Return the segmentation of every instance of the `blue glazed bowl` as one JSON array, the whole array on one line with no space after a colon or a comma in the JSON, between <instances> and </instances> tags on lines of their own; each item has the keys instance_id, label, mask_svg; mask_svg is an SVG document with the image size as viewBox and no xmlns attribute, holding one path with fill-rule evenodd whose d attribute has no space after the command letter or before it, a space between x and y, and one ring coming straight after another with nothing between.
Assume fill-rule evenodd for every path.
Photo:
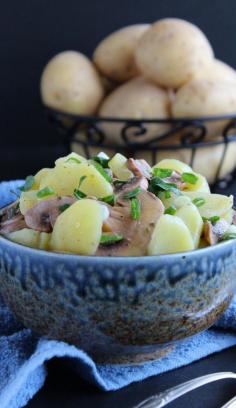
<instances>
[{"instance_id":1,"label":"blue glazed bowl","mask_svg":"<svg viewBox=\"0 0 236 408\"><path fill-rule=\"evenodd\" d=\"M82 256L53 253L29 248L0 237L0 289L5 301L23 324L41 335L45 335L49 338L64 340L82 348L100 362L138 362L156 358L166 353L175 342L201 331L212 325L229 304L235 289L236 275L236 240L228 241L216 246L185 253L146 257L125 257L115 258Z\"/></svg>"}]
</instances>

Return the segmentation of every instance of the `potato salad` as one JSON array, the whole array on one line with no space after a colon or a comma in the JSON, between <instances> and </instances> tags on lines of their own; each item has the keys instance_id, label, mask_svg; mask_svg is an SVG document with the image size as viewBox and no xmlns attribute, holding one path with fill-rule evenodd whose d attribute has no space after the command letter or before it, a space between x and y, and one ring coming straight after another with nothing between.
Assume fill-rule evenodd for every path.
<instances>
[{"instance_id":1,"label":"potato salad","mask_svg":"<svg viewBox=\"0 0 236 408\"><path fill-rule=\"evenodd\" d=\"M55 161L55 167L41 169L37 174L28 176L19 191L19 197L15 202L0 210L0 234L10 240L23 245L43 250L84 255L107 256L136 256L155 255L190 251L236 238L236 229L233 205L233 196L211 194L206 178L195 172L185 163L172 159L163 159L152 168L145 160L128 158L119 153L110 158L102 152L91 159L87 159L75 153L72 153Z\"/></svg>"}]
</instances>

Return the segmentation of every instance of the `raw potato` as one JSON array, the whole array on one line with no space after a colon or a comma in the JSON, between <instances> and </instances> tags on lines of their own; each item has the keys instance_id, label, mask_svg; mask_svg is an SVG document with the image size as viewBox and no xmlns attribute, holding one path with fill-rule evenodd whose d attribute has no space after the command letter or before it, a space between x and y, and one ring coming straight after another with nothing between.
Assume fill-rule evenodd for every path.
<instances>
[{"instance_id":1,"label":"raw potato","mask_svg":"<svg viewBox=\"0 0 236 408\"><path fill-rule=\"evenodd\" d=\"M43 72L41 80L41 94L44 104L55 109L73 114L83 114L87 115L95 113L103 97L103 90L100 78L94 67L87 57L78 52L72 51L65 51L52 58L46 66Z\"/></svg>"},{"instance_id":2,"label":"raw potato","mask_svg":"<svg viewBox=\"0 0 236 408\"><path fill-rule=\"evenodd\" d=\"M159 85L173 88L177 88L185 84L197 75L200 70L205 70L212 61L213 57L213 50L208 40L201 30L196 26L186 21L173 18L166 18L158 21L152 25L140 39L135 53L137 65L144 75Z\"/></svg>"},{"instance_id":3,"label":"raw potato","mask_svg":"<svg viewBox=\"0 0 236 408\"><path fill-rule=\"evenodd\" d=\"M236 110L236 84L226 83L210 80L200 79L196 79L191 81L178 90L174 101L172 104L172 113L174 118L194 118L214 115L235 114ZM210 137L216 137L221 135L224 128L229 121L214 121L207 123L207 135Z\"/></svg>"},{"instance_id":4,"label":"raw potato","mask_svg":"<svg viewBox=\"0 0 236 408\"><path fill-rule=\"evenodd\" d=\"M112 170L112 172L118 179L126 181L133 177L133 173L127 168L127 158L119 153L117 153L109 162L108 164L110 169Z\"/></svg>"},{"instance_id":5,"label":"raw potato","mask_svg":"<svg viewBox=\"0 0 236 408\"><path fill-rule=\"evenodd\" d=\"M36 204L38 200L37 195L38 190L33 190L31 191L21 192L19 203L20 203L20 211L24 216L26 212Z\"/></svg>"},{"instance_id":6,"label":"raw potato","mask_svg":"<svg viewBox=\"0 0 236 408\"><path fill-rule=\"evenodd\" d=\"M157 222L150 242L148 248L148 255L155 255L188 251L194 250L194 245L192 237L190 232L188 228L182 220L178 217L166 214L161 216Z\"/></svg>"},{"instance_id":7,"label":"raw potato","mask_svg":"<svg viewBox=\"0 0 236 408\"><path fill-rule=\"evenodd\" d=\"M25 228L18 231L12 232L7 235L7 238L14 242L19 243L19 244L34 248L38 248L39 239L40 233L41 232L33 230L31 229Z\"/></svg>"},{"instance_id":8,"label":"raw potato","mask_svg":"<svg viewBox=\"0 0 236 408\"><path fill-rule=\"evenodd\" d=\"M231 223L232 221L232 212L233 200L233 196L227 196L219 194L202 193L196 192L189 192L188 195L192 200L195 198L202 198L205 200L205 204L199 207L198 208L199 212L203 218L204 217L209 218L215 215L225 219Z\"/></svg>"},{"instance_id":9,"label":"raw potato","mask_svg":"<svg viewBox=\"0 0 236 408\"><path fill-rule=\"evenodd\" d=\"M104 117L139 119L145 118L149 119L160 118L165 119L169 117L169 108L170 102L167 92L163 89L159 88L141 76L139 76L120 86L107 97L106 97L99 110L99 116ZM130 129L130 139L140 142L146 141L161 134L169 129L169 125L165 124L148 124L146 126L147 132L140 136L136 136L133 134L139 130L135 126ZM101 123L101 127L111 142L120 143L125 143L121 137L122 124L106 123Z\"/></svg>"},{"instance_id":10,"label":"raw potato","mask_svg":"<svg viewBox=\"0 0 236 408\"><path fill-rule=\"evenodd\" d=\"M65 196L66 195L73 195L74 190L78 188L80 180L82 176L86 176L86 178L81 185L80 190L87 195L94 196L100 198L112 194L113 190L111 185L97 170L92 164L85 162L78 164L74 161L70 161L62 165L58 165L53 169L50 172L41 182L40 189L47 187L51 187L57 195Z\"/></svg>"},{"instance_id":11,"label":"raw potato","mask_svg":"<svg viewBox=\"0 0 236 408\"><path fill-rule=\"evenodd\" d=\"M222 61L215 59L211 62L211 63L207 68L207 69L202 71L202 70L198 72L197 77L198 78L202 78L204 79L217 81L221 82L225 82L236 83L236 72L233 68Z\"/></svg>"},{"instance_id":12,"label":"raw potato","mask_svg":"<svg viewBox=\"0 0 236 408\"><path fill-rule=\"evenodd\" d=\"M93 61L101 73L111 79L119 82L123 82L130 79L139 73L135 62L134 53L135 48L137 45L138 40L142 35L151 26L148 24L138 24L136 25L128 26L112 33L99 43L94 52Z\"/></svg>"},{"instance_id":13,"label":"raw potato","mask_svg":"<svg viewBox=\"0 0 236 408\"><path fill-rule=\"evenodd\" d=\"M202 218L196 206L190 202L184 205L177 209L175 216L181 218L188 228L190 230L192 237L195 249L198 248L201 235L202 234L203 222Z\"/></svg>"},{"instance_id":14,"label":"raw potato","mask_svg":"<svg viewBox=\"0 0 236 408\"><path fill-rule=\"evenodd\" d=\"M94 200L88 199L84 199L76 202L61 214L57 219L53 231L50 246L52 250L63 252L67 252L85 255L93 255L96 251L100 241L102 231L103 215L103 210L101 205Z\"/></svg>"}]
</instances>

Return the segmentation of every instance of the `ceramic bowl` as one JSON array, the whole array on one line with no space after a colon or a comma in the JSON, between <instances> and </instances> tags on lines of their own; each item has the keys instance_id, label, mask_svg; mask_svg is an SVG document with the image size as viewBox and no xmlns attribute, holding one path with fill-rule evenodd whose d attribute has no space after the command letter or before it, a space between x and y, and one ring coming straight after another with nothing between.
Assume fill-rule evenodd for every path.
<instances>
[{"instance_id":1,"label":"ceramic bowl","mask_svg":"<svg viewBox=\"0 0 236 408\"><path fill-rule=\"evenodd\" d=\"M144 257L125 257L115 258L83 256L53 253L29 248L0 237L0 290L5 301L23 324L39 334L71 343L85 350L99 362L134 363L157 358L165 353L178 341L206 329L214 323L229 304L235 289L236 275L236 240L228 241L218 245L190 252L168 255Z\"/></svg>"}]
</instances>

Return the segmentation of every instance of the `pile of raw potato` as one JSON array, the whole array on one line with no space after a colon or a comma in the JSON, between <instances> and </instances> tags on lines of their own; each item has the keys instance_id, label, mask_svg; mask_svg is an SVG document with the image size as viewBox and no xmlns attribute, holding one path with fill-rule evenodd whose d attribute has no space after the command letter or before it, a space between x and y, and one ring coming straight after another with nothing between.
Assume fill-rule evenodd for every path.
<instances>
[{"instance_id":1,"label":"pile of raw potato","mask_svg":"<svg viewBox=\"0 0 236 408\"><path fill-rule=\"evenodd\" d=\"M96 48L91 61L84 55L76 51L65 51L52 58L44 69L41 80L41 93L44 104L55 109L72 114L97 115L104 117L133 118L135 119L197 117L215 115L232 114L236 112L236 71L225 63L214 58L214 53L210 43L202 31L194 25L184 20L170 18L160 20L151 25L147 24L138 24L122 28L105 38ZM223 145L217 145L210 148L198 149L195 157L194 170L203 173L210 183L214 180L222 153ZM236 142L231 142L228 148L220 176L222 177L233 169L235 165ZM110 141L122 144L120 133L121 125L101 122L101 126ZM189 162L191 152L187 149L181 149L175 152L168 150L158 154L158 160L170 157ZM165 124L153 124L148 126L147 132L139 141L148 140L168 130L171 125ZM208 122L208 137L217 140L221 137L226 121ZM151 152L144 149L139 156L151 161ZM180 135L175 135L164 143L171 143Z\"/></svg>"}]
</instances>

